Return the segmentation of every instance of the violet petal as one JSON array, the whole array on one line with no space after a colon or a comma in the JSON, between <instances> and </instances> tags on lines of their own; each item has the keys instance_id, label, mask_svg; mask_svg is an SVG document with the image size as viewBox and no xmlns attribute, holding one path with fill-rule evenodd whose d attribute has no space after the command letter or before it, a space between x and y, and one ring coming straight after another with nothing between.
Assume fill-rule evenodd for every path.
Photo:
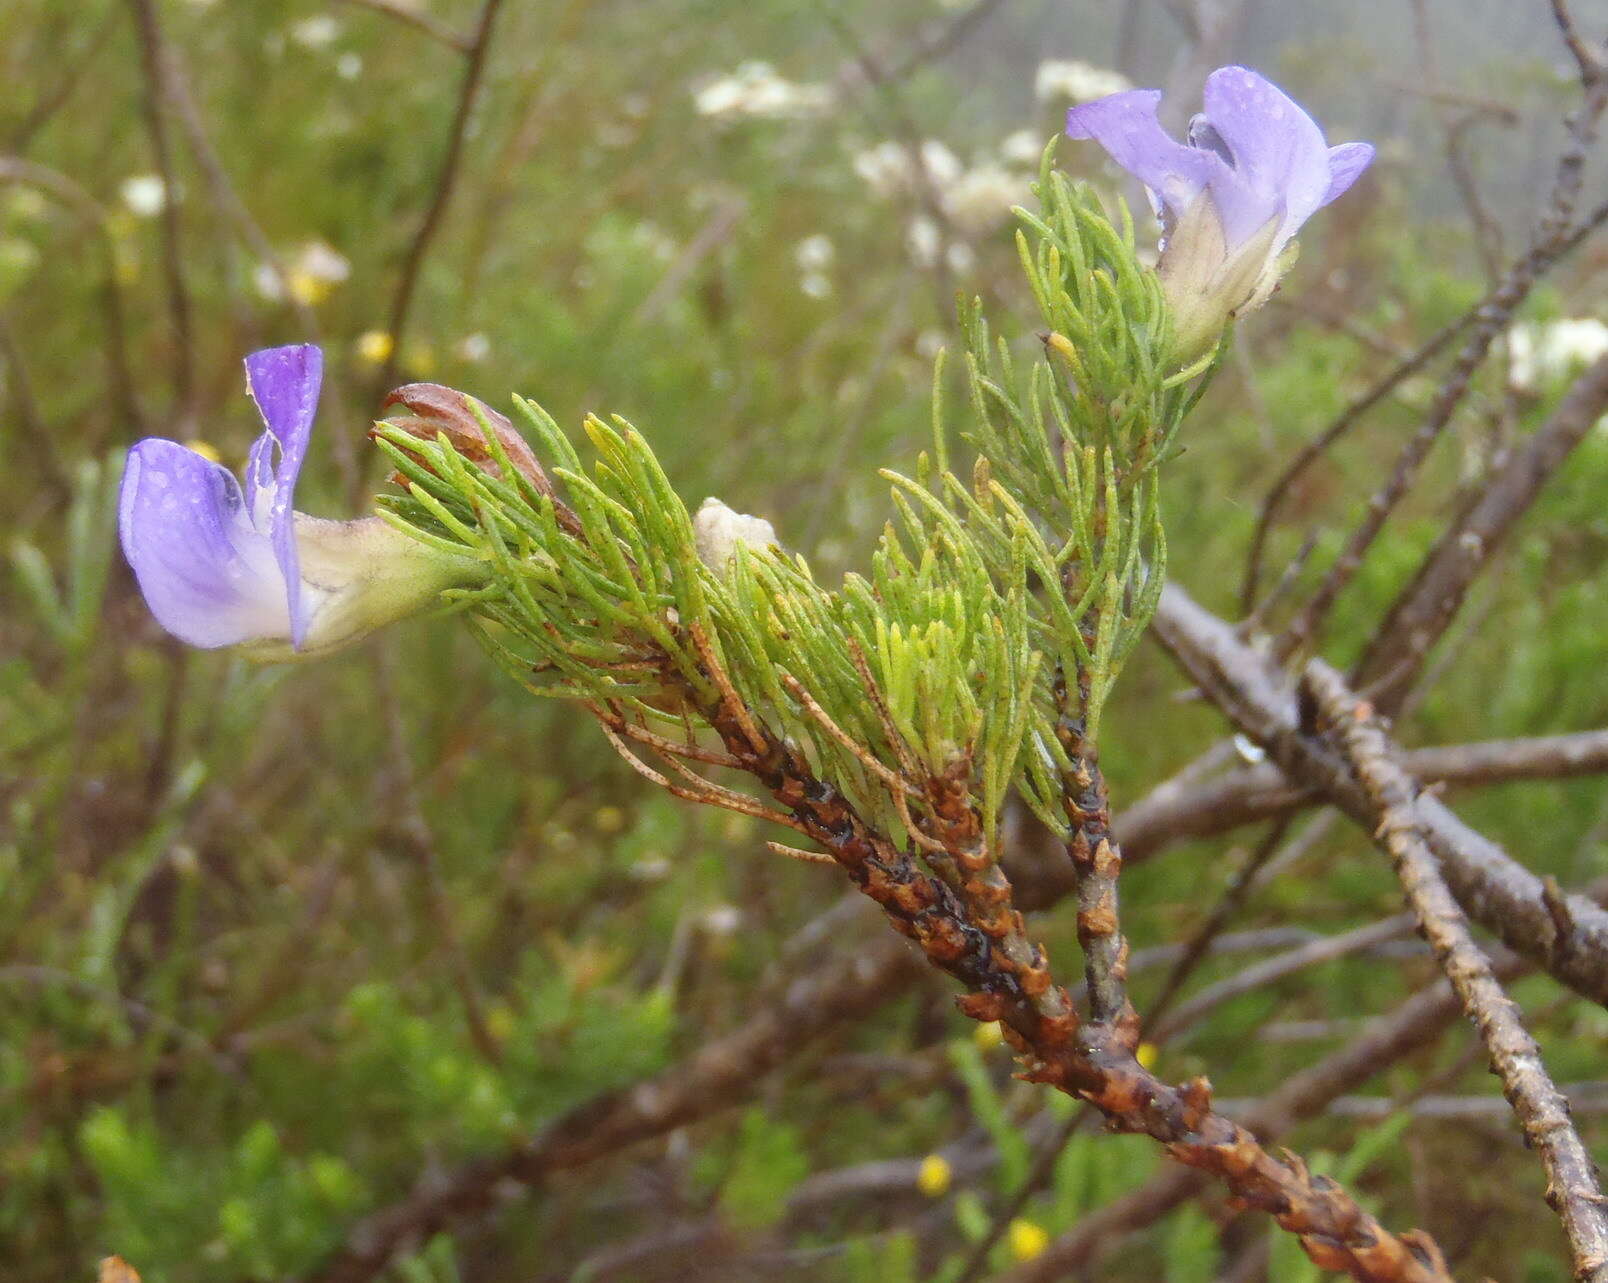
<instances>
[{"instance_id":1,"label":"violet petal","mask_svg":"<svg viewBox=\"0 0 1608 1283\"><path fill-rule=\"evenodd\" d=\"M1233 171L1241 199L1228 204L1218 200L1230 245L1240 243L1256 230L1256 226L1243 226L1240 222L1254 222L1260 212L1264 221L1272 206L1258 202L1282 201L1285 220L1273 247L1275 254L1323 202L1330 183L1329 153L1321 129L1294 100L1257 73L1241 66L1227 66L1214 71L1206 80L1203 97L1206 118L1233 155Z\"/></svg>"},{"instance_id":2,"label":"violet petal","mask_svg":"<svg viewBox=\"0 0 1608 1283\"><path fill-rule=\"evenodd\" d=\"M123 550L151 612L166 630L194 647L215 648L267 636L285 636L289 624L286 588L269 538L253 525L240 486L227 469L172 441L146 438L129 451L120 493L119 530Z\"/></svg>"},{"instance_id":3,"label":"violet petal","mask_svg":"<svg viewBox=\"0 0 1608 1283\"><path fill-rule=\"evenodd\" d=\"M1320 205L1326 205L1346 192L1373 160L1376 151L1371 144L1363 142L1353 142L1331 148L1328 153L1330 179Z\"/></svg>"},{"instance_id":4,"label":"violet petal","mask_svg":"<svg viewBox=\"0 0 1608 1283\"><path fill-rule=\"evenodd\" d=\"M1157 90L1129 90L1069 109L1066 132L1073 139L1091 139L1099 143L1118 165L1147 186L1163 203L1169 223L1178 217L1207 183L1230 172L1222 159L1210 151L1190 147L1173 139L1162 127L1156 114L1162 94Z\"/></svg>"},{"instance_id":5,"label":"violet petal","mask_svg":"<svg viewBox=\"0 0 1608 1283\"><path fill-rule=\"evenodd\" d=\"M306 454L321 387L322 353L316 345L302 344L257 351L246 359L248 390L257 405L267 431L251 448L246 474L246 490L253 520L270 538L283 577L293 647L299 649L306 636L307 622L291 511L297 477ZM270 473L270 455L278 447L278 461ZM259 507L266 500L266 514Z\"/></svg>"}]
</instances>

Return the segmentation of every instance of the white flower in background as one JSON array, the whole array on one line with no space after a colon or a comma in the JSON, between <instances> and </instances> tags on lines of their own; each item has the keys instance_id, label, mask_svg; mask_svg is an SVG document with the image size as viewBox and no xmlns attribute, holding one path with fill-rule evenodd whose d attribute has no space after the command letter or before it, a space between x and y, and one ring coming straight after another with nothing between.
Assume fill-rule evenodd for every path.
<instances>
[{"instance_id":1,"label":"white flower in background","mask_svg":"<svg viewBox=\"0 0 1608 1283\"><path fill-rule=\"evenodd\" d=\"M780 76L771 64L761 61L749 61L741 64L733 73L708 82L694 93L694 105L700 115L717 118L750 117L768 119L789 119L817 114L827 108L832 100L832 91L828 85L792 82Z\"/></svg>"},{"instance_id":2,"label":"white flower in background","mask_svg":"<svg viewBox=\"0 0 1608 1283\"><path fill-rule=\"evenodd\" d=\"M662 263L669 263L677 254L677 245L675 240L656 223L651 221L643 221L632 227L630 234L631 244L645 251L653 258Z\"/></svg>"},{"instance_id":3,"label":"white flower in background","mask_svg":"<svg viewBox=\"0 0 1608 1283\"><path fill-rule=\"evenodd\" d=\"M484 333L476 332L461 339L455 347L455 354L462 360L469 363L481 363L490 357L491 347L490 340Z\"/></svg>"},{"instance_id":4,"label":"white flower in background","mask_svg":"<svg viewBox=\"0 0 1608 1283\"><path fill-rule=\"evenodd\" d=\"M729 936L739 928L742 922L742 915L738 908L729 904L717 904L704 912L701 918L701 925L704 931L714 936Z\"/></svg>"},{"instance_id":5,"label":"white flower in background","mask_svg":"<svg viewBox=\"0 0 1608 1283\"><path fill-rule=\"evenodd\" d=\"M1036 172L1048 139L1035 130L1023 129L1012 133L1002 141L999 151L1000 156L1007 164L1027 166Z\"/></svg>"},{"instance_id":6,"label":"white flower in background","mask_svg":"<svg viewBox=\"0 0 1608 1283\"><path fill-rule=\"evenodd\" d=\"M355 80L361 75L363 68L363 62L361 56L354 52L345 52L337 60L335 66L336 72L339 77L347 81Z\"/></svg>"},{"instance_id":7,"label":"white flower in background","mask_svg":"<svg viewBox=\"0 0 1608 1283\"><path fill-rule=\"evenodd\" d=\"M265 300L275 302L283 300L287 291L298 302L311 307L323 302L339 284L344 283L350 276L350 262L322 240L308 241L283 260L284 280L270 263L259 263L253 273L253 283L259 295Z\"/></svg>"},{"instance_id":8,"label":"white flower in background","mask_svg":"<svg viewBox=\"0 0 1608 1283\"><path fill-rule=\"evenodd\" d=\"M909 171L908 157L903 147L889 140L856 153L852 160L852 166L857 174L876 195L889 199L901 192Z\"/></svg>"},{"instance_id":9,"label":"white flower in background","mask_svg":"<svg viewBox=\"0 0 1608 1283\"><path fill-rule=\"evenodd\" d=\"M835 259L835 247L831 239L823 233L816 233L802 239L794 246L794 260L802 272L821 272L831 267Z\"/></svg>"},{"instance_id":10,"label":"white flower in background","mask_svg":"<svg viewBox=\"0 0 1608 1283\"><path fill-rule=\"evenodd\" d=\"M164 180L157 174L143 174L129 177L122 182L119 189L120 196L125 206L137 217L152 218L161 213L167 204L168 192Z\"/></svg>"},{"instance_id":11,"label":"white flower in background","mask_svg":"<svg viewBox=\"0 0 1608 1283\"><path fill-rule=\"evenodd\" d=\"M325 48L338 39L341 33L340 23L332 16L327 14L316 14L294 23L290 29L290 39L302 47L315 50Z\"/></svg>"},{"instance_id":12,"label":"white flower in background","mask_svg":"<svg viewBox=\"0 0 1608 1283\"><path fill-rule=\"evenodd\" d=\"M925 184L909 148L897 142L886 141L856 153L851 162L858 176L880 197L891 198L921 193ZM929 139L920 143L919 164L925 183L941 196L944 188L956 181L964 171L964 166L949 147L939 140Z\"/></svg>"},{"instance_id":13,"label":"white flower in background","mask_svg":"<svg viewBox=\"0 0 1608 1283\"><path fill-rule=\"evenodd\" d=\"M799 287L802 293L813 299L823 299L829 297L833 291L833 285L831 279L821 272L809 272L802 275Z\"/></svg>"},{"instance_id":14,"label":"white flower in background","mask_svg":"<svg viewBox=\"0 0 1608 1283\"><path fill-rule=\"evenodd\" d=\"M927 268L934 266L937 260L942 238L937 224L930 218L923 216L912 220L907 230L906 245L912 259L918 267Z\"/></svg>"},{"instance_id":15,"label":"white flower in background","mask_svg":"<svg viewBox=\"0 0 1608 1283\"><path fill-rule=\"evenodd\" d=\"M944 205L951 220L958 230L971 235L991 233L1009 218L1011 208L1024 202L1029 195L1029 180L1021 174L996 165L985 164L967 171L944 191Z\"/></svg>"},{"instance_id":16,"label":"white flower in background","mask_svg":"<svg viewBox=\"0 0 1608 1283\"><path fill-rule=\"evenodd\" d=\"M1131 83L1120 73L1079 60L1047 60L1040 63L1035 79L1035 96L1043 102L1069 101L1076 103L1087 102L1131 89Z\"/></svg>"},{"instance_id":17,"label":"white flower in background","mask_svg":"<svg viewBox=\"0 0 1608 1283\"><path fill-rule=\"evenodd\" d=\"M1530 390L1574 369L1591 363L1608 351L1608 325L1596 318L1567 318L1548 323L1526 322L1513 327L1508 336L1510 351L1512 383L1519 389Z\"/></svg>"},{"instance_id":18,"label":"white flower in background","mask_svg":"<svg viewBox=\"0 0 1608 1283\"><path fill-rule=\"evenodd\" d=\"M323 241L316 240L305 243L296 258L296 267L320 280L333 284L344 283L350 277L350 264L348 260Z\"/></svg>"}]
</instances>

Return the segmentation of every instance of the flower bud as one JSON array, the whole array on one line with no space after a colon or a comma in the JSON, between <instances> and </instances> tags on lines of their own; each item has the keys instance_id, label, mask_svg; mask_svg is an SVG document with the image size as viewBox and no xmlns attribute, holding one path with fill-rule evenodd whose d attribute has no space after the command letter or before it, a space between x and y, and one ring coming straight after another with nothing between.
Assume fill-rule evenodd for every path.
<instances>
[{"instance_id":1,"label":"flower bud","mask_svg":"<svg viewBox=\"0 0 1608 1283\"><path fill-rule=\"evenodd\" d=\"M714 572L723 573L733 560L740 544L762 550L778 543L774 528L768 520L736 512L716 497L709 497L703 501L693 521L695 546L699 558Z\"/></svg>"}]
</instances>

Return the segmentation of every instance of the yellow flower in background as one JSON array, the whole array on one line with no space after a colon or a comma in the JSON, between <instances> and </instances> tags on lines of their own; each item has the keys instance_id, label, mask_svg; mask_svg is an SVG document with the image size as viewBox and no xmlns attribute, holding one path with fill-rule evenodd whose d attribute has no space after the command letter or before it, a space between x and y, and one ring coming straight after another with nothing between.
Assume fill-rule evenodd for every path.
<instances>
[{"instance_id":1,"label":"yellow flower in background","mask_svg":"<svg viewBox=\"0 0 1608 1283\"><path fill-rule=\"evenodd\" d=\"M1153 1069L1159 1057L1159 1049L1156 1044L1149 1042L1142 1042L1136 1050L1135 1057L1141 1067L1147 1070Z\"/></svg>"},{"instance_id":2,"label":"yellow flower in background","mask_svg":"<svg viewBox=\"0 0 1608 1283\"><path fill-rule=\"evenodd\" d=\"M1002 1045L1004 1040L1002 1028L997 1020L979 1024L974 1027L972 1035L974 1043L978 1049L984 1052L992 1051Z\"/></svg>"},{"instance_id":3,"label":"yellow flower in background","mask_svg":"<svg viewBox=\"0 0 1608 1283\"><path fill-rule=\"evenodd\" d=\"M1029 1220L1018 1218L1010 1223L1007 1234L1007 1239L1013 1258L1020 1262L1029 1261L1041 1255L1049 1245L1050 1236L1043 1227Z\"/></svg>"},{"instance_id":4,"label":"yellow flower in background","mask_svg":"<svg viewBox=\"0 0 1608 1283\"><path fill-rule=\"evenodd\" d=\"M916 1183L920 1192L927 1197L936 1199L944 1195L950 1187L953 1173L951 1164L941 1154L928 1154L919 1165Z\"/></svg>"},{"instance_id":5,"label":"yellow flower in background","mask_svg":"<svg viewBox=\"0 0 1608 1283\"><path fill-rule=\"evenodd\" d=\"M499 1044L507 1043L517 1031L517 1017L509 1005L502 1002L494 1002L487 1009L485 1021L486 1029Z\"/></svg>"},{"instance_id":6,"label":"yellow flower in background","mask_svg":"<svg viewBox=\"0 0 1608 1283\"><path fill-rule=\"evenodd\" d=\"M417 342L408 344L403 355L403 365L412 373L426 378L435 371L437 363L434 349L427 343Z\"/></svg>"},{"instance_id":7,"label":"yellow flower in background","mask_svg":"<svg viewBox=\"0 0 1608 1283\"><path fill-rule=\"evenodd\" d=\"M388 360L394 350L394 340L388 332L381 330L369 330L360 335L356 342L356 353L360 359L370 364L379 365Z\"/></svg>"},{"instance_id":8,"label":"yellow flower in background","mask_svg":"<svg viewBox=\"0 0 1608 1283\"><path fill-rule=\"evenodd\" d=\"M221 456L218 450L210 443L201 439L192 439L184 443L187 449L214 463L221 463Z\"/></svg>"},{"instance_id":9,"label":"yellow flower in background","mask_svg":"<svg viewBox=\"0 0 1608 1283\"><path fill-rule=\"evenodd\" d=\"M316 306L328 298L333 291L333 284L329 281L303 269L297 268L287 271L287 285L290 296L296 301L306 306Z\"/></svg>"}]
</instances>

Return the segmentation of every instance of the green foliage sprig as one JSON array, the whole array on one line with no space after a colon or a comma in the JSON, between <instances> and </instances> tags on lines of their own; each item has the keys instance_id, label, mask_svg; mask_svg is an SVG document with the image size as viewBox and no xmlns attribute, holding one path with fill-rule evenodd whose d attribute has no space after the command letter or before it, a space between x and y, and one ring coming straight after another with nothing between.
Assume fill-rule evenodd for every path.
<instances>
[{"instance_id":1,"label":"green foliage sprig","mask_svg":"<svg viewBox=\"0 0 1608 1283\"><path fill-rule=\"evenodd\" d=\"M1211 362L1170 370L1168 313L1154 274L1138 262L1126 209L1114 227L1091 193L1052 171L1047 151L1038 186L1041 214L1021 212L1020 257L1047 326L1040 358L1021 370L1007 342L995 340L976 300L960 308L971 416L960 436L975 451L967 483L951 467L940 358L933 412L934 446L910 477L888 471L895 511L864 575L851 574L836 591L818 584L805 560L773 548L741 547L726 566L700 562L691 518L645 439L624 420L585 422L595 459L589 471L554 419L534 403L516 398L516 414L553 478L521 474L482 415L490 465L472 465L448 441L382 423L376 435L407 489L382 505L393 524L443 549L483 559L494 570L489 585L455 594L475 615L480 638L509 671L538 694L578 699L606 718L692 739L709 709L731 694L776 732L807 748L821 778L833 780L882 828L920 840L920 799L938 779L963 787L990 843L1005 796L1017 786L1040 816L1059 829L1062 782L1073 766L1057 729L1072 697L1082 740L1093 744L1110 689L1156 606L1166 562L1157 477Z\"/></svg>"}]
</instances>

